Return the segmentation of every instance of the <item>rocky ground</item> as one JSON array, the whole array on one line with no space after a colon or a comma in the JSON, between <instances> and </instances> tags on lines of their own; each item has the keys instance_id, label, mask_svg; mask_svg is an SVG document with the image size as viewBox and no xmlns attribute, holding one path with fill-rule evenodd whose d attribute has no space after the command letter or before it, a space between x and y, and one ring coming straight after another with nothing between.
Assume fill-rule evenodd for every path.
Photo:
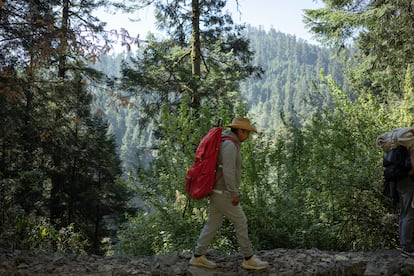
<instances>
[{"instance_id":1,"label":"rocky ground","mask_svg":"<svg viewBox=\"0 0 414 276\"><path fill-rule=\"evenodd\" d=\"M208 257L218 263L219 268L212 270L188 266L190 255L181 255L174 253L164 256L143 258L129 257L108 257L72 255L68 256L35 254L35 252L0 250L0 275L100 275L177 275L210 276L220 275L224 276L265 275L390 275L414 275L414 259L401 257L398 250L385 250L374 252L331 252L314 249L305 250L283 249L277 249L269 251L261 251L256 254L270 263L269 269L262 271L247 271L241 268L241 255L226 255L219 252L210 252Z\"/></svg>"}]
</instances>

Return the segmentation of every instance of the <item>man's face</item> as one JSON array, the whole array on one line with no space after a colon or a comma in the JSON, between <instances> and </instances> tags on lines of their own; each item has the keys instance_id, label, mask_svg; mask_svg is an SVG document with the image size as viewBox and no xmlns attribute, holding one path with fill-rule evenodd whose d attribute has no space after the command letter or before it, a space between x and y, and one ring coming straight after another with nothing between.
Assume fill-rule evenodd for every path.
<instances>
[{"instance_id":1,"label":"man's face","mask_svg":"<svg viewBox=\"0 0 414 276\"><path fill-rule=\"evenodd\" d=\"M242 142L249 138L250 132L250 131L242 129L238 129L237 132L237 137L239 138L240 142Z\"/></svg>"}]
</instances>

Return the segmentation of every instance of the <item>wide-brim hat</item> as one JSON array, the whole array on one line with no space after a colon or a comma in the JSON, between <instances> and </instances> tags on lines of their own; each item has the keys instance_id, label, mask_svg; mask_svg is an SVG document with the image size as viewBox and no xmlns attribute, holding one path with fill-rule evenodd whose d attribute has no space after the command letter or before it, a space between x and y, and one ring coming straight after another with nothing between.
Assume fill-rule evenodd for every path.
<instances>
[{"instance_id":1,"label":"wide-brim hat","mask_svg":"<svg viewBox=\"0 0 414 276\"><path fill-rule=\"evenodd\" d=\"M256 128L252 126L249 119L241 117L237 117L232 120L232 122L228 127L232 128L248 130L248 131L257 132Z\"/></svg>"}]
</instances>

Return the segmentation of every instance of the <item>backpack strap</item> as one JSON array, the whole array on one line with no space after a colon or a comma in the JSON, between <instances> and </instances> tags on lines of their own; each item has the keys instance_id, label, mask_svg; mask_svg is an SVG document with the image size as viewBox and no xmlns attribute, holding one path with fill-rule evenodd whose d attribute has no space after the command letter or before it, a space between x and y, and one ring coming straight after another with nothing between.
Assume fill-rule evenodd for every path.
<instances>
[{"instance_id":1,"label":"backpack strap","mask_svg":"<svg viewBox=\"0 0 414 276\"><path fill-rule=\"evenodd\" d=\"M225 141L226 140L232 141L234 145L235 145L238 150L239 148L239 146L234 138L227 136L221 138L221 142Z\"/></svg>"},{"instance_id":2,"label":"backpack strap","mask_svg":"<svg viewBox=\"0 0 414 276\"><path fill-rule=\"evenodd\" d=\"M228 140L232 142L235 146L237 149L238 150L239 150L239 146L234 138L226 136L221 138L221 142ZM215 181L216 182L218 182L223 176L223 171L222 169L220 173L217 177Z\"/></svg>"}]
</instances>

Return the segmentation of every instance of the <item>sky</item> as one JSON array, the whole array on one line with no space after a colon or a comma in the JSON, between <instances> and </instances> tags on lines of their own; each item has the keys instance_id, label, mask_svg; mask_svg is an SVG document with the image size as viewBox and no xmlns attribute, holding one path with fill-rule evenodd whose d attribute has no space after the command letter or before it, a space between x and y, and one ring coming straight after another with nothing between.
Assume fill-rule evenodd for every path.
<instances>
[{"instance_id":1,"label":"sky","mask_svg":"<svg viewBox=\"0 0 414 276\"><path fill-rule=\"evenodd\" d=\"M245 23L255 27L261 27L266 31L272 28L283 33L294 35L316 45L316 42L312 36L306 29L303 22L303 9L315 9L320 8L324 5L321 0L238 0L239 4L239 12L236 10L236 0L228 0L225 10L230 10L233 20L237 23ZM125 15L120 15L110 16L107 14L100 13L101 20L108 22L107 30L124 28L128 30L129 34L133 37L139 36L141 39L145 39L146 34L149 32L157 33L154 24L153 12L151 8L144 8L137 16ZM128 19L132 17L139 18L139 22L132 22Z\"/></svg>"},{"instance_id":2,"label":"sky","mask_svg":"<svg viewBox=\"0 0 414 276\"><path fill-rule=\"evenodd\" d=\"M244 22L256 27L262 26L265 30L269 30L272 26L276 30L288 34L295 35L312 43L313 41L311 34L306 31L303 21L303 9L315 9L323 7L321 0L316 1L314 0L239 0L239 9L241 14L237 12L232 12L233 19L238 22ZM235 1L228 0L228 4L232 4L232 9L236 10L234 5Z\"/></svg>"}]
</instances>

